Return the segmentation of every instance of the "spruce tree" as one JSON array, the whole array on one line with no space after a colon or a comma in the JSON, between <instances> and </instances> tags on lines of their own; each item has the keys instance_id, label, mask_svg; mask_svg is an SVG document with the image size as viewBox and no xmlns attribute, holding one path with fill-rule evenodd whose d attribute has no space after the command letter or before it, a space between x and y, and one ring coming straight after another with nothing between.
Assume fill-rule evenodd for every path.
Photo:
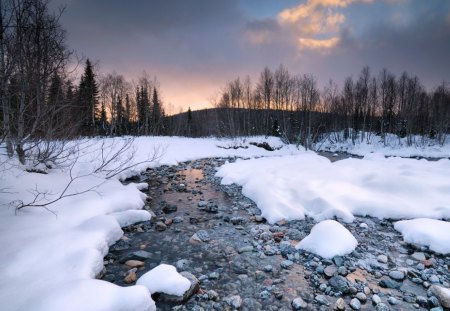
<instances>
[{"instance_id":1,"label":"spruce tree","mask_svg":"<svg viewBox=\"0 0 450 311\"><path fill-rule=\"evenodd\" d=\"M92 135L99 131L99 121L101 117L101 110L97 106L98 89L98 85L95 79L95 75L93 71L92 65L89 59L87 59L85 67L84 73L81 78L78 93L78 104L80 111L80 115L82 123L82 135Z\"/></svg>"}]
</instances>

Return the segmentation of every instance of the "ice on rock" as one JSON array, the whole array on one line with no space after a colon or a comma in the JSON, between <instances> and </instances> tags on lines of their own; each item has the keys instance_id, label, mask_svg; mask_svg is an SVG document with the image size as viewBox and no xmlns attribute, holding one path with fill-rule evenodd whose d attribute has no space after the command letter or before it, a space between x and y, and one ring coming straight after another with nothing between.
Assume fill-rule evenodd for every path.
<instances>
[{"instance_id":1,"label":"ice on rock","mask_svg":"<svg viewBox=\"0 0 450 311\"><path fill-rule=\"evenodd\" d=\"M324 258L330 259L337 255L342 256L351 252L355 249L358 244L357 240L353 236L345 227L338 222L333 220L326 220L317 224L312 228L311 233L300 242L296 247L297 249L301 249L318 255Z\"/></svg>"}]
</instances>

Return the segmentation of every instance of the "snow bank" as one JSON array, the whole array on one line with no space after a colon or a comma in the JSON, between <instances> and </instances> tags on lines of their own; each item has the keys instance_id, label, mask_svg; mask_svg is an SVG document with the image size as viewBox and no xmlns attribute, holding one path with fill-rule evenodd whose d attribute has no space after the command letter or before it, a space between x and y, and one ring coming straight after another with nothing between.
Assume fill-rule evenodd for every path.
<instances>
[{"instance_id":1,"label":"snow bank","mask_svg":"<svg viewBox=\"0 0 450 311\"><path fill-rule=\"evenodd\" d=\"M145 189L146 184L131 184L124 186L116 178L104 179L122 160L128 166L156 157L154 161L142 163L132 169L127 169L117 176L123 178L136 174L150 166L167 165L200 158L237 156L246 157L292 154L300 153L295 147L283 145L279 139L270 138L269 143L283 148L272 152L250 144L254 139L259 142L264 141L262 137L239 141L243 148L229 149L220 148L237 140L175 138L163 137L142 137L132 140L126 138L77 140L67 145L78 145L79 153L77 159L68 157L73 165L70 172L74 179L66 195L71 195L48 206L52 213L42 208L25 208L16 213L14 208L20 200L25 203L33 201L35 190L46 194L47 199L56 199L70 181L69 167L59 167L48 170L48 174L27 173L17 162L0 155L0 225L2 231L0 238L0 280L0 304L2 311L17 310L102 310L145 311L156 310L147 287L139 285L124 288L94 279L103 270L103 258L107 253L109 247L124 235L120 227L150 219L150 214L142 209L146 196L138 189ZM156 278L150 275L143 279L148 287L160 291L180 293L188 283L173 276L167 280L168 269L154 270L153 275L159 271ZM92 174L104 162L102 155L111 155L118 151L129 140L131 148L118 156L117 161L108 162L102 171ZM135 157L131 160L127 156L134 151Z\"/></svg>"},{"instance_id":2,"label":"snow bank","mask_svg":"<svg viewBox=\"0 0 450 311\"><path fill-rule=\"evenodd\" d=\"M217 176L222 177L222 185L235 183L242 186L243 194L253 200L262 211L262 216L272 223L281 220L303 219L307 215L318 221L338 217L347 222L353 221L355 215L368 215L380 218L405 219L424 217L438 219L450 217L450 161L446 159L433 162L431 161L399 158L386 158L379 154L371 154L363 159L348 159L332 163L327 159L310 152L299 155L245 160L241 160L223 165L217 172Z\"/></svg>"},{"instance_id":3,"label":"snow bank","mask_svg":"<svg viewBox=\"0 0 450 311\"><path fill-rule=\"evenodd\" d=\"M345 152L356 155L364 156L374 152L383 154L387 156L416 157L441 158L450 157L450 135L447 136L445 145L441 146L437 141L419 136L415 136L411 138L412 145L408 146L407 138L400 138L396 135L387 133L385 141L382 137L377 136L372 133L364 133L364 138L361 142L361 133L359 133L354 145L350 137L343 141L343 132L337 132L328 134L326 139L316 144L318 151L341 152Z\"/></svg>"},{"instance_id":4,"label":"snow bank","mask_svg":"<svg viewBox=\"0 0 450 311\"><path fill-rule=\"evenodd\" d=\"M301 249L318 255L324 258L330 259L337 255L342 256L352 252L358 244L357 240L353 236L346 228L336 221L332 220L325 220L315 225L308 236L306 237L296 245L296 249Z\"/></svg>"},{"instance_id":5,"label":"snow bank","mask_svg":"<svg viewBox=\"0 0 450 311\"><path fill-rule=\"evenodd\" d=\"M162 264L147 272L143 275L137 280L136 284L145 286L149 290L151 294L156 293L163 293L178 296L182 296L190 288L191 284L189 280L181 275L177 272L175 267L170 265Z\"/></svg>"},{"instance_id":6,"label":"snow bank","mask_svg":"<svg viewBox=\"0 0 450 311\"><path fill-rule=\"evenodd\" d=\"M432 219L421 218L420 219L407 220L396 222L393 227L403 235L404 241L415 244L427 246L432 250L438 253L445 254L450 254L450 222Z\"/></svg>"}]
</instances>

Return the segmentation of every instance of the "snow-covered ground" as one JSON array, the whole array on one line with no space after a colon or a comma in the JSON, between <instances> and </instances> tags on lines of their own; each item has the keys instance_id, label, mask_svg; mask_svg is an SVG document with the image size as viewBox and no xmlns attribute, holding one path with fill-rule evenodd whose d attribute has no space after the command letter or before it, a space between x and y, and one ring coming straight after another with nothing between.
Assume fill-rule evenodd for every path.
<instances>
[{"instance_id":1,"label":"snow-covered ground","mask_svg":"<svg viewBox=\"0 0 450 311\"><path fill-rule=\"evenodd\" d=\"M94 173L102 164L101 143L105 157L110 150L118 150L128 138L84 140L73 166L59 167L47 170L48 174L28 173L18 164L1 156L0 181L0 227L2 231L0 238L0 276L2 280L0 287L0 304L2 310L38 310L154 310L154 304L150 297L151 275L137 285L123 288L94 278L103 269L103 258L109 247L124 234L120 227L150 218L150 214L142 210L146 196L138 190L143 188L142 184L123 185L117 180L137 173L151 166L170 165L199 158L236 156L247 159L224 165L218 172L224 183L235 183L243 186L244 194L254 200L268 221L273 222L283 219L302 219L307 215L318 220L330 219L336 216L347 222L352 222L354 215L370 215L382 218L409 219L422 217L438 219L450 217L450 165L449 159L432 162L421 160L386 158L379 154L370 154L361 160L349 159L333 163L313 152L284 145L276 138L268 138L269 144L279 150L269 151L250 143L267 141L264 137L233 139L199 139L159 137L140 137L131 142L135 151L134 162L126 162L127 166L134 163L141 163L111 178L119 161L114 161ZM27 203L32 201L36 191L47 194L43 201L56 198L70 180L70 172L75 178L66 194L79 193L62 199L47 207L54 213L39 207L24 208L16 213L17 199ZM417 226L398 223L398 230L404 233L407 241L413 236L422 237L416 243L433 246L436 236ZM174 286L185 287L181 278ZM122 155L125 161L130 149ZM153 162L144 161L153 157L157 153ZM421 233L409 233L417 228Z\"/></svg>"},{"instance_id":2,"label":"snow-covered ground","mask_svg":"<svg viewBox=\"0 0 450 311\"><path fill-rule=\"evenodd\" d=\"M141 137L134 140L131 146L120 156L126 162L129 152L135 150L134 164L156 157L153 162L144 162L109 179L105 179L121 161L113 161L97 173L92 174L102 163L102 148L105 159L123 146L129 138L97 139L72 142L80 145L76 163L73 157L64 164L69 166L47 170L48 174L28 173L16 161L6 161L6 156L1 156L0 179L0 226L2 233L0 237L0 276L2 280L0 287L0 305L2 310L35 310L155 310L148 290L142 284L124 288L94 278L103 268L103 257L108 253L108 247L120 239L123 233L120 227L136 222L150 219L150 214L142 209L146 196L139 191L143 184L122 185L117 178L133 175L151 166L175 164L179 162L208 157L224 157L233 156L246 157L294 154L303 153L292 146L284 146L281 150L270 152L248 143L266 141L263 137L240 139L198 139L158 137ZM70 181L70 169L74 179L66 194L81 193L55 202L46 209L37 207L24 208L16 212L15 208L20 202L31 203L35 197L36 191L47 196L40 203L55 199ZM268 142L275 147L283 146L279 139L269 138ZM125 162L125 166L132 164Z\"/></svg>"},{"instance_id":3,"label":"snow-covered ground","mask_svg":"<svg viewBox=\"0 0 450 311\"><path fill-rule=\"evenodd\" d=\"M409 147L407 138L400 138L396 135L391 134L387 134L384 140L379 136L368 133L364 133L364 137L361 141L361 132L353 144L351 137L343 141L343 132L331 133L322 141L317 143L316 147L318 151L341 152L345 152L356 155L363 156L372 153L381 153L387 156L416 157L439 158L450 157L450 136L447 134L446 141L447 143L442 146L435 140L419 136L415 136L410 139L411 143Z\"/></svg>"}]
</instances>

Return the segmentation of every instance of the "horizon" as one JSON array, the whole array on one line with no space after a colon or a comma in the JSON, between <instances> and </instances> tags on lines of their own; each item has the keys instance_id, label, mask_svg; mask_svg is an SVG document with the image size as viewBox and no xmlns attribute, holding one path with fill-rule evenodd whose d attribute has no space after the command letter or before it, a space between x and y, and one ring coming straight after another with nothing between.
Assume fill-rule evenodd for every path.
<instances>
[{"instance_id":1,"label":"horizon","mask_svg":"<svg viewBox=\"0 0 450 311\"><path fill-rule=\"evenodd\" d=\"M418 76L427 89L432 89L444 81L450 81L450 2L410 0L348 0L268 1L236 0L220 2L211 2L204 0L182 1L136 1L134 5L127 5L119 1L53 0L52 7L66 6L66 10L61 18L61 23L68 33L68 46L99 65L102 73L117 72L130 80L139 77L144 70L152 77L157 77L166 109L170 107L170 115L189 109L198 110L212 107L211 101L226 83L238 77L250 76L253 84L266 66L273 70L282 63L293 75L309 73L316 76L320 90L331 78L340 86L347 76L356 77L364 66L368 66L375 75L384 67L398 76L404 71Z\"/></svg>"}]
</instances>

